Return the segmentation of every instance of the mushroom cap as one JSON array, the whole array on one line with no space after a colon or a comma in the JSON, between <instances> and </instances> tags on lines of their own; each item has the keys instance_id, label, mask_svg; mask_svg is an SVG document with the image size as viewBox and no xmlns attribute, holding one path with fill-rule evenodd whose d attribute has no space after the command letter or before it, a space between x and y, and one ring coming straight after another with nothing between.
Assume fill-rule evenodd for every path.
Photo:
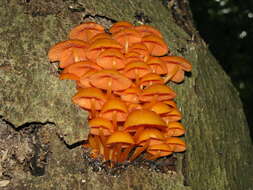
<instances>
[{"instance_id":1,"label":"mushroom cap","mask_svg":"<svg viewBox=\"0 0 253 190\"><path fill-rule=\"evenodd\" d=\"M155 73L149 73L145 75L140 79L140 81L139 85L142 86L150 86L156 84L163 84L163 79L160 77L161 76Z\"/></svg>"},{"instance_id":2,"label":"mushroom cap","mask_svg":"<svg viewBox=\"0 0 253 190\"><path fill-rule=\"evenodd\" d=\"M94 107L96 110L100 110L105 102L106 101L106 97L104 93L99 89L93 87L89 87L87 88L83 88L79 89L77 93L72 97L72 101L76 104L83 108L87 109L91 109L92 105L92 99L94 99Z\"/></svg>"},{"instance_id":3,"label":"mushroom cap","mask_svg":"<svg viewBox=\"0 0 253 190\"><path fill-rule=\"evenodd\" d=\"M147 61L148 62L146 62L151 69L153 73L162 74L166 74L167 72L167 68L165 63L158 57L156 57L150 56Z\"/></svg>"},{"instance_id":4,"label":"mushroom cap","mask_svg":"<svg viewBox=\"0 0 253 190\"><path fill-rule=\"evenodd\" d=\"M176 137L170 137L165 139L165 143L171 146L172 147L174 152L182 152L186 150L186 146L185 142L181 139Z\"/></svg>"},{"instance_id":5,"label":"mushroom cap","mask_svg":"<svg viewBox=\"0 0 253 190\"><path fill-rule=\"evenodd\" d=\"M139 144L144 145L145 143L145 142L149 141L149 145L160 144L161 144L164 139L164 137L163 133L158 130L159 129L151 128L147 128L142 131L141 132L137 138L137 139L136 143Z\"/></svg>"},{"instance_id":6,"label":"mushroom cap","mask_svg":"<svg viewBox=\"0 0 253 190\"><path fill-rule=\"evenodd\" d=\"M144 36L142 39L142 43L144 43L147 47L149 51L152 56L162 56L168 53L168 47L166 43L165 43L163 39L155 35L147 35L149 36Z\"/></svg>"},{"instance_id":7,"label":"mushroom cap","mask_svg":"<svg viewBox=\"0 0 253 190\"><path fill-rule=\"evenodd\" d=\"M51 47L48 53L48 57L51 62L59 61L63 52L68 49L73 47L77 48L81 48L83 50L87 49L89 45L88 43L80 40L65 40L67 41L60 42Z\"/></svg>"},{"instance_id":8,"label":"mushroom cap","mask_svg":"<svg viewBox=\"0 0 253 190\"><path fill-rule=\"evenodd\" d=\"M177 105L175 101L171 100L166 100L162 102L168 105L173 108L177 108Z\"/></svg>"},{"instance_id":9,"label":"mushroom cap","mask_svg":"<svg viewBox=\"0 0 253 190\"><path fill-rule=\"evenodd\" d=\"M94 22L87 22L82 24L81 24L75 27L70 31L69 36L70 39L77 39L85 41L91 40L90 39L97 34L102 33L104 33L104 27L101 25Z\"/></svg>"},{"instance_id":10,"label":"mushroom cap","mask_svg":"<svg viewBox=\"0 0 253 190\"><path fill-rule=\"evenodd\" d=\"M159 154L161 156L159 157L171 155L173 152L173 148L167 144L163 143L161 144L156 144L148 147L147 152L150 154L155 155Z\"/></svg>"},{"instance_id":11,"label":"mushroom cap","mask_svg":"<svg viewBox=\"0 0 253 190\"><path fill-rule=\"evenodd\" d=\"M131 62L126 65L123 72L125 76L126 76L131 79L135 79L139 77L143 77L145 75L149 73L151 73L150 67L145 63L140 61L133 61L135 62Z\"/></svg>"},{"instance_id":12,"label":"mushroom cap","mask_svg":"<svg viewBox=\"0 0 253 190\"><path fill-rule=\"evenodd\" d=\"M97 58L97 64L105 69L121 69L125 67L124 55L123 55L119 49L107 49L99 54Z\"/></svg>"},{"instance_id":13,"label":"mushroom cap","mask_svg":"<svg viewBox=\"0 0 253 190\"><path fill-rule=\"evenodd\" d=\"M159 115L152 111L148 110L135 110L131 112L130 112L123 126L124 130L130 131L133 130L133 131L137 128L141 126L142 127L149 127L163 129L163 131L166 127L167 126L165 122Z\"/></svg>"},{"instance_id":14,"label":"mushroom cap","mask_svg":"<svg viewBox=\"0 0 253 190\"><path fill-rule=\"evenodd\" d=\"M173 108L172 108L166 104L162 102L159 102L159 101L155 103L148 103L144 104L143 108L146 109L144 108L149 108L150 110L155 112L156 113L160 115L169 113L171 112Z\"/></svg>"},{"instance_id":15,"label":"mushroom cap","mask_svg":"<svg viewBox=\"0 0 253 190\"><path fill-rule=\"evenodd\" d=\"M178 121L182 119L182 115L180 111L176 108L172 108L171 111L165 114L163 114L162 118L163 116L163 118L166 122L167 123L175 121Z\"/></svg>"},{"instance_id":16,"label":"mushroom cap","mask_svg":"<svg viewBox=\"0 0 253 190\"><path fill-rule=\"evenodd\" d=\"M116 41L112 39L108 39L102 38L103 39L98 39L92 42L90 46L87 50L87 54L86 55L89 60L97 61L96 60L99 54L103 51L107 49L117 49L121 50L122 48L122 46Z\"/></svg>"},{"instance_id":17,"label":"mushroom cap","mask_svg":"<svg viewBox=\"0 0 253 190\"><path fill-rule=\"evenodd\" d=\"M102 118L99 117L89 120L88 125L89 126L91 130L91 134L98 135L100 135L99 129L100 131L102 128L103 134L103 135L107 136L112 134L114 130L114 128L112 124L109 120Z\"/></svg>"},{"instance_id":18,"label":"mushroom cap","mask_svg":"<svg viewBox=\"0 0 253 190\"><path fill-rule=\"evenodd\" d=\"M148 25L141 25L139 26L135 26L135 30L139 31L142 37L149 35L155 35L161 38L163 38L163 37L160 31L159 31L153 27Z\"/></svg>"},{"instance_id":19,"label":"mushroom cap","mask_svg":"<svg viewBox=\"0 0 253 190\"><path fill-rule=\"evenodd\" d=\"M115 144L120 143L127 145L135 144L133 137L127 132L123 131L117 131L115 132L110 136L109 137L107 140L106 145L111 145Z\"/></svg>"},{"instance_id":20,"label":"mushroom cap","mask_svg":"<svg viewBox=\"0 0 253 190\"><path fill-rule=\"evenodd\" d=\"M176 72L176 73L171 79L171 81L178 83L182 82L184 79L184 72L185 74L184 70L180 69Z\"/></svg>"},{"instance_id":21,"label":"mushroom cap","mask_svg":"<svg viewBox=\"0 0 253 190\"><path fill-rule=\"evenodd\" d=\"M167 133L166 131L166 136L170 137L173 136L181 136L185 134L185 129L183 125L181 123L177 122L169 122L168 124L168 128L166 129Z\"/></svg>"},{"instance_id":22,"label":"mushroom cap","mask_svg":"<svg viewBox=\"0 0 253 190\"><path fill-rule=\"evenodd\" d=\"M154 100L154 96L158 95L157 96L156 99L158 100L156 101L161 101L174 99L176 97L176 93L169 87L165 85L158 84L154 84L143 90L141 95L140 98L141 101L146 102Z\"/></svg>"},{"instance_id":23,"label":"mushroom cap","mask_svg":"<svg viewBox=\"0 0 253 190\"><path fill-rule=\"evenodd\" d=\"M127 117L128 113L128 110L126 105L125 102L118 98L109 98L111 99L107 100L105 104L104 104L100 113L100 117L110 120L113 120L113 114L116 114L116 120L119 121L125 121Z\"/></svg>"},{"instance_id":24,"label":"mushroom cap","mask_svg":"<svg viewBox=\"0 0 253 190\"><path fill-rule=\"evenodd\" d=\"M132 85L132 81L117 71L113 70L103 70L95 73L90 77L90 83L95 87L106 90L108 89L109 85L111 85L111 89L114 90L118 91L127 89L128 88ZM110 83L112 84L109 84Z\"/></svg>"},{"instance_id":25,"label":"mushroom cap","mask_svg":"<svg viewBox=\"0 0 253 190\"><path fill-rule=\"evenodd\" d=\"M133 26L132 24L126 21L120 21L115 23L111 26L111 27L109 31L110 32L113 34L118 32L124 29L128 28L132 28Z\"/></svg>"},{"instance_id":26,"label":"mushroom cap","mask_svg":"<svg viewBox=\"0 0 253 190\"><path fill-rule=\"evenodd\" d=\"M192 70L192 65L189 61L182 57L178 56L165 56L160 58L166 63L169 64L176 64L180 66L183 70L188 72Z\"/></svg>"},{"instance_id":27,"label":"mushroom cap","mask_svg":"<svg viewBox=\"0 0 253 190\"><path fill-rule=\"evenodd\" d=\"M70 65L66 67L65 68L62 73L68 73L78 75L76 76L80 77L86 73L91 70L93 70L97 71L103 69L95 63L90 61L80 61L82 62L77 62Z\"/></svg>"},{"instance_id":28,"label":"mushroom cap","mask_svg":"<svg viewBox=\"0 0 253 190\"><path fill-rule=\"evenodd\" d=\"M97 40L100 39L110 39L108 40L112 39L111 35L110 35L107 33L99 33L97 34L90 39L89 42L92 43Z\"/></svg>"}]
</instances>

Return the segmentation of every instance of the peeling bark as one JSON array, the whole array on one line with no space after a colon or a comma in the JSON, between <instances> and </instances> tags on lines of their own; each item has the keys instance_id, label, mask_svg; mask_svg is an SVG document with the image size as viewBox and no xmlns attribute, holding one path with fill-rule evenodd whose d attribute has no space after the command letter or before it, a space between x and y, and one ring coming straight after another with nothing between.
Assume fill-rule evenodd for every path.
<instances>
[{"instance_id":1,"label":"peeling bark","mask_svg":"<svg viewBox=\"0 0 253 190\"><path fill-rule=\"evenodd\" d=\"M160 1L139 0L117 1L109 0L105 1L93 0L89 1L61 0L42 1L36 0L1 0L0 5L0 32L1 36L0 49L0 96L1 136L2 142L0 146L0 186L4 189L131 189L173 189L177 190L216 189L222 190L233 189L251 189L252 179L252 146L242 105L237 92L228 77L211 54L202 39L195 40L196 33L194 28L182 26L181 22L176 22L175 8L165 5ZM93 20L107 27L114 21L127 20L133 23L145 23L155 26L163 33L173 54L184 56L193 63L193 70L191 76L187 77L184 83L173 87L178 95L176 100L182 111L184 116L183 122L187 128L186 140L188 148L185 154L176 154L176 171L172 171L170 167L171 157L146 165L142 163L137 163L121 168L106 170L96 162L84 157L85 153L78 145L87 135L86 120L87 114L73 105L71 99L76 90L73 82L59 80L57 70L47 59L47 51L55 43L66 39L67 33L73 26L88 20ZM167 169L157 171L159 164Z\"/></svg>"}]
</instances>

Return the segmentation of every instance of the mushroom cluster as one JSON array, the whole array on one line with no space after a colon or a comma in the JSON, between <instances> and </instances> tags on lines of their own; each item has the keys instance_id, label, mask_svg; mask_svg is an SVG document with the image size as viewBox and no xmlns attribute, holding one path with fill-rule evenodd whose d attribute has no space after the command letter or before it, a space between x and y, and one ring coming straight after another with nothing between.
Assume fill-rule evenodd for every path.
<instances>
[{"instance_id":1,"label":"mushroom cluster","mask_svg":"<svg viewBox=\"0 0 253 190\"><path fill-rule=\"evenodd\" d=\"M48 56L51 62L60 61L59 67L63 70L60 75L60 79L67 79L76 81L77 93L73 96L72 101L82 109L87 110L89 114L88 121L88 126L90 130L87 143L83 146L90 149L90 153L92 157L107 161L112 165L126 161L132 161L139 157L145 159L152 160L178 152L185 151L186 147L185 142L180 138L185 132L185 128L180 122L182 115L178 109L174 100L176 93L166 84L170 81L180 84L184 79L184 73L191 71L192 67L190 63L182 57L169 55L169 50L161 33L153 27L147 25L135 26L130 23L125 21L114 23L107 32L102 25L92 22L87 22L75 27L70 31L68 40L56 44L49 51Z\"/></svg>"}]
</instances>

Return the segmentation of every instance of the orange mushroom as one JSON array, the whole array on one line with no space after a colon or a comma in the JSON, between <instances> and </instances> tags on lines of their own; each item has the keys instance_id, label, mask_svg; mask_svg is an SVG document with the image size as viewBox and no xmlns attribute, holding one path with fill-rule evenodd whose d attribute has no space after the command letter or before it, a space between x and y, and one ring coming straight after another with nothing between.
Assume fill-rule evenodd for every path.
<instances>
[{"instance_id":1,"label":"orange mushroom","mask_svg":"<svg viewBox=\"0 0 253 190\"><path fill-rule=\"evenodd\" d=\"M184 71L189 72L192 70L192 66L191 63L182 57L176 56L163 56L165 57L161 57L161 61L162 59L166 64L168 72L168 73L173 73L173 75L171 74L170 76L170 80L177 83L182 82L184 79ZM168 76L166 80L165 78L165 82L169 81Z\"/></svg>"},{"instance_id":2,"label":"orange mushroom","mask_svg":"<svg viewBox=\"0 0 253 190\"><path fill-rule=\"evenodd\" d=\"M186 145L184 141L179 138L175 137L170 137L166 139L165 142L167 144L171 146L174 152L182 152L186 150Z\"/></svg>"},{"instance_id":3,"label":"orange mushroom","mask_svg":"<svg viewBox=\"0 0 253 190\"><path fill-rule=\"evenodd\" d=\"M154 160L160 157L171 155L173 152L173 147L172 147L167 144L163 143L164 144L157 144L149 146L149 149L148 147L147 152L151 155L144 157L149 160Z\"/></svg>"},{"instance_id":4,"label":"orange mushroom","mask_svg":"<svg viewBox=\"0 0 253 190\"><path fill-rule=\"evenodd\" d=\"M75 74L76 76L80 77L86 73L91 70L93 70L97 71L103 69L95 63L90 61L80 61L82 62L77 62L70 65L66 67L65 68L62 72L63 73Z\"/></svg>"},{"instance_id":5,"label":"orange mushroom","mask_svg":"<svg viewBox=\"0 0 253 190\"><path fill-rule=\"evenodd\" d=\"M120 96L123 101L137 104L139 103L139 97L141 93L141 89L137 88L139 87L133 86L132 87L125 89L127 90L115 92L115 94L121 95Z\"/></svg>"},{"instance_id":6,"label":"orange mushroom","mask_svg":"<svg viewBox=\"0 0 253 190\"><path fill-rule=\"evenodd\" d=\"M72 99L73 102L81 107L81 108L90 110L91 112L91 113L90 117L93 118L96 114L96 110L100 110L106 101L106 97L103 92L99 89L92 87L87 87L89 88L79 89L79 90Z\"/></svg>"},{"instance_id":7,"label":"orange mushroom","mask_svg":"<svg viewBox=\"0 0 253 190\"><path fill-rule=\"evenodd\" d=\"M166 130L166 134L165 132L166 137L179 136L181 136L185 134L185 129L183 125L181 123L177 122L170 122L169 121L168 126Z\"/></svg>"},{"instance_id":8,"label":"orange mushroom","mask_svg":"<svg viewBox=\"0 0 253 190\"><path fill-rule=\"evenodd\" d=\"M125 64L124 57L120 50L116 49L109 49L100 53L97 58L97 64L105 69L114 69L118 70L124 68Z\"/></svg>"},{"instance_id":9,"label":"orange mushroom","mask_svg":"<svg viewBox=\"0 0 253 190\"><path fill-rule=\"evenodd\" d=\"M135 159L144 151L150 146L163 143L164 137L163 133L161 133L158 129L153 128L149 128L142 130L136 138L136 144L142 147L137 147L136 149L130 158L130 161L133 161Z\"/></svg>"},{"instance_id":10,"label":"orange mushroom","mask_svg":"<svg viewBox=\"0 0 253 190\"><path fill-rule=\"evenodd\" d=\"M147 47L143 43L139 42L140 43L135 43L130 46L128 50L128 53L137 53L139 57L140 58L142 59L140 60L146 62L149 56L149 52Z\"/></svg>"},{"instance_id":11,"label":"orange mushroom","mask_svg":"<svg viewBox=\"0 0 253 190\"><path fill-rule=\"evenodd\" d=\"M150 56L147 61L146 64L147 62L147 64L151 69L153 73L156 73L160 75L167 74L167 68L165 63L158 57L156 57Z\"/></svg>"},{"instance_id":12,"label":"orange mushroom","mask_svg":"<svg viewBox=\"0 0 253 190\"><path fill-rule=\"evenodd\" d=\"M100 117L96 117L96 118L89 120L88 125L90 128L90 133L94 135L101 135L101 134L105 136L107 136L111 135L114 131L114 129L112 123L108 120Z\"/></svg>"},{"instance_id":13,"label":"orange mushroom","mask_svg":"<svg viewBox=\"0 0 253 190\"><path fill-rule=\"evenodd\" d=\"M145 63L140 61L135 61L137 62L132 62L128 63L124 69L124 72L123 70L124 75L131 79L135 79L136 81L137 86L139 83L139 78L144 76L145 75L149 73L151 73L150 67Z\"/></svg>"},{"instance_id":14,"label":"orange mushroom","mask_svg":"<svg viewBox=\"0 0 253 190\"><path fill-rule=\"evenodd\" d=\"M130 23L126 21L120 21L115 23L111 26L111 27L109 31L110 32L113 34L119 32L124 29L131 28L134 26Z\"/></svg>"},{"instance_id":15,"label":"orange mushroom","mask_svg":"<svg viewBox=\"0 0 253 190\"><path fill-rule=\"evenodd\" d=\"M92 85L93 86L107 91L108 96L112 95L111 94L111 91L117 91L124 90L128 88L132 85L132 81L123 75L118 72L114 70L104 70L94 73L90 78L90 82Z\"/></svg>"},{"instance_id":16,"label":"orange mushroom","mask_svg":"<svg viewBox=\"0 0 253 190\"><path fill-rule=\"evenodd\" d=\"M176 97L176 93L169 87L165 85L155 84L154 84L143 90L141 96L140 95L140 100L144 102L151 102L160 101L171 100L175 98Z\"/></svg>"},{"instance_id":17,"label":"orange mushroom","mask_svg":"<svg viewBox=\"0 0 253 190\"><path fill-rule=\"evenodd\" d=\"M114 128L117 129L117 122L121 122L126 120L128 114L128 110L126 105L125 102L118 98L110 98L110 99L106 101L106 102L103 106L100 113L100 117L107 119L112 121Z\"/></svg>"},{"instance_id":18,"label":"orange mushroom","mask_svg":"<svg viewBox=\"0 0 253 190\"><path fill-rule=\"evenodd\" d=\"M141 89L143 89L143 87L147 87L155 84L163 84L164 81L163 80L160 76L161 75L159 75L155 73L149 73L147 74L142 77L141 78L139 84Z\"/></svg>"},{"instance_id":19,"label":"orange mushroom","mask_svg":"<svg viewBox=\"0 0 253 190\"><path fill-rule=\"evenodd\" d=\"M75 62L87 60L86 55L87 48L89 47L89 44L83 41L79 40L69 40L65 41L58 43L49 49L48 55L49 59L51 62L60 61L60 67L63 68Z\"/></svg>"},{"instance_id":20,"label":"orange mushroom","mask_svg":"<svg viewBox=\"0 0 253 190\"><path fill-rule=\"evenodd\" d=\"M167 45L162 38L159 37L154 35L147 35L149 36L144 36L142 39L142 43L144 43L147 47L149 51L149 53L153 56L162 56L168 53L169 49L168 51L168 47Z\"/></svg>"},{"instance_id":21,"label":"orange mushroom","mask_svg":"<svg viewBox=\"0 0 253 190\"><path fill-rule=\"evenodd\" d=\"M182 115L180 111L176 108L172 108L171 111L160 116L165 120L166 124L167 123L181 120L182 119Z\"/></svg>"},{"instance_id":22,"label":"orange mushroom","mask_svg":"<svg viewBox=\"0 0 253 190\"><path fill-rule=\"evenodd\" d=\"M149 110L137 110L130 112L124 124L123 129L123 130L133 132L137 132L137 129L141 129L139 131L143 130L145 128L155 128L163 130L166 130L167 125L166 124L164 120L162 120L160 116L154 112ZM138 136L138 134L135 135Z\"/></svg>"},{"instance_id":23,"label":"orange mushroom","mask_svg":"<svg viewBox=\"0 0 253 190\"><path fill-rule=\"evenodd\" d=\"M135 30L139 31L142 37L150 35L154 35L159 37L162 38L163 38L162 34L158 30L151 26L147 25L141 25L139 26L135 26Z\"/></svg>"},{"instance_id":24,"label":"orange mushroom","mask_svg":"<svg viewBox=\"0 0 253 190\"><path fill-rule=\"evenodd\" d=\"M103 26L93 22L88 22L81 24L75 27L70 31L69 36L70 39L77 39L85 41L89 41L91 38L97 34L102 33L104 33L104 28Z\"/></svg>"},{"instance_id":25,"label":"orange mushroom","mask_svg":"<svg viewBox=\"0 0 253 190\"><path fill-rule=\"evenodd\" d=\"M119 159L122 152L122 149L125 149L129 147L134 144L135 144L134 140L131 135L127 132L121 131L116 131L110 136L109 137L106 143L110 148L111 149L109 159L113 161L113 162L117 162L118 158Z\"/></svg>"},{"instance_id":26,"label":"orange mushroom","mask_svg":"<svg viewBox=\"0 0 253 190\"><path fill-rule=\"evenodd\" d=\"M127 53L129 48L132 44L137 43L141 41L141 35L136 30L127 28L128 29L122 29L122 30L118 32L113 34L112 37L114 39L121 44L124 48L124 53Z\"/></svg>"},{"instance_id":27,"label":"orange mushroom","mask_svg":"<svg viewBox=\"0 0 253 190\"><path fill-rule=\"evenodd\" d=\"M116 41L112 39L98 39L91 43L91 44L87 51L87 53L86 55L88 59L93 61L96 62L96 60L99 54L105 50L108 49L116 49L121 50L122 48L122 46Z\"/></svg>"}]
</instances>

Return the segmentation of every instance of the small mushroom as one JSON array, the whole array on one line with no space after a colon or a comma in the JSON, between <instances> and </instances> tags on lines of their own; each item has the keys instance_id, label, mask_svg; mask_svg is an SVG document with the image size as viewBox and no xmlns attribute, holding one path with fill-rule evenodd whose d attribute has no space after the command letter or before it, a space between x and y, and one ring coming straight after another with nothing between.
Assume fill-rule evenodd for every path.
<instances>
[{"instance_id":1,"label":"small mushroom","mask_svg":"<svg viewBox=\"0 0 253 190\"><path fill-rule=\"evenodd\" d=\"M163 143L164 144L156 144L148 147L147 152L151 155L144 157L149 160L154 160L160 157L167 156L173 154L173 147L172 147L167 144Z\"/></svg>"},{"instance_id":2,"label":"small mushroom","mask_svg":"<svg viewBox=\"0 0 253 190\"><path fill-rule=\"evenodd\" d=\"M97 64L105 69L114 69L118 70L124 68L125 64L124 57L120 50L116 49L109 49L100 53L97 58Z\"/></svg>"},{"instance_id":3,"label":"small mushroom","mask_svg":"<svg viewBox=\"0 0 253 190\"><path fill-rule=\"evenodd\" d=\"M142 77L147 74L150 73L151 73L150 67L145 63L140 61L135 61L137 62L132 62L128 63L124 69L123 74L124 72L124 75L131 79L135 79L137 85L139 85L139 81L140 77Z\"/></svg>"},{"instance_id":4,"label":"small mushroom","mask_svg":"<svg viewBox=\"0 0 253 190\"><path fill-rule=\"evenodd\" d=\"M155 84L163 84L164 81L163 80L160 76L161 75L159 75L155 73L149 73L147 74L142 77L141 78L139 84L141 89L143 89L145 87L151 86Z\"/></svg>"},{"instance_id":5,"label":"small mushroom","mask_svg":"<svg viewBox=\"0 0 253 190\"><path fill-rule=\"evenodd\" d=\"M141 42L141 35L136 30L127 28L128 29L122 29L122 30L118 32L113 34L112 37L114 39L121 44L124 48L124 53L127 53L129 48L129 46L130 46L135 43Z\"/></svg>"},{"instance_id":6,"label":"small mushroom","mask_svg":"<svg viewBox=\"0 0 253 190\"><path fill-rule=\"evenodd\" d=\"M166 137L179 136L181 136L185 134L185 129L183 125L181 123L177 122L170 122L169 121L168 126L166 130L166 134L165 132Z\"/></svg>"},{"instance_id":7,"label":"small mushroom","mask_svg":"<svg viewBox=\"0 0 253 190\"><path fill-rule=\"evenodd\" d=\"M140 97L140 100L144 102L151 102L160 101L171 100L175 98L176 97L176 93L169 87L165 85L157 84L153 84L155 85L150 86L142 91L142 93Z\"/></svg>"},{"instance_id":8,"label":"small mushroom","mask_svg":"<svg viewBox=\"0 0 253 190\"><path fill-rule=\"evenodd\" d=\"M107 95L109 96L111 95L111 91L117 91L124 90L128 88L132 85L132 81L125 76L114 70L104 70L94 73L90 78L90 82L92 85L92 86L105 90L107 90Z\"/></svg>"},{"instance_id":9,"label":"small mushroom","mask_svg":"<svg viewBox=\"0 0 253 190\"><path fill-rule=\"evenodd\" d=\"M161 133L158 129L154 128L148 128L143 130L138 134L139 135L134 137L138 140L136 140L136 144L142 147L137 147L134 152L130 158L130 161L133 161L135 159L144 151L150 146L157 144L159 144L163 143L164 137L163 133Z\"/></svg>"},{"instance_id":10,"label":"small mushroom","mask_svg":"<svg viewBox=\"0 0 253 190\"><path fill-rule=\"evenodd\" d=\"M87 48L89 47L89 44L83 41L79 40L69 40L65 41L58 43L52 47L50 49L48 53L49 60L52 62L59 61L60 61L60 68L64 68L69 65L75 62L83 61L87 60L86 55Z\"/></svg>"},{"instance_id":11,"label":"small mushroom","mask_svg":"<svg viewBox=\"0 0 253 190\"><path fill-rule=\"evenodd\" d=\"M86 73L91 70L98 71L98 70L102 70L102 68L95 63L90 61L80 61L82 62L77 62L70 65L66 67L65 68L62 72L63 73L75 74L76 76L80 77Z\"/></svg>"},{"instance_id":12,"label":"small mushroom","mask_svg":"<svg viewBox=\"0 0 253 190\"><path fill-rule=\"evenodd\" d=\"M106 101L106 97L103 92L99 89L92 87L87 87L89 88L79 89L78 91L72 99L73 102L81 107L81 108L90 110L91 112L90 118L94 118L96 114L96 110L101 110L102 108L102 107Z\"/></svg>"},{"instance_id":13,"label":"small mushroom","mask_svg":"<svg viewBox=\"0 0 253 190\"><path fill-rule=\"evenodd\" d=\"M110 98L110 99L106 101L106 102L103 106L100 113L100 117L104 118L105 119L111 120L115 129L117 129L117 122L122 122L126 120L128 114L128 110L126 105L125 102L118 98Z\"/></svg>"},{"instance_id":14,"label":"small mushroom","mask_svg":"<svg viewBox=\"0 0 253 190\"><path fill-rule=\"evenodd\" d=\"M174 152L182 152L186 150L186 145L184 141L179 138L175 137L170 137L165 139L165 143L171 146Z\"/></svg>"},{"instance_id":15,"label":"small mushroom","mask_svg":"<svg viewBox=\"0 0 253 190\"><path fill-rule=\"evenodd\" d=\"M114 23L111 27L109 31L110 32L113 34L114 34L121 31L121 30L129 28L133 28L133 25L130 23L126 21L121 21Z\"/></svg>"},{"instance_id":16,"label":"small mushroom","mask_svg":"<svg viewBox=\"0 0 253 190\"><path fill-rule=\"evenodd\" d=\"M108 49L116 49L121 50L122 48L122 46L116 41L112 39L98 39L93 42L92 42L90 46L87 50L87 54L86 55L88 59L93 61L96 62L96 60L99 54L105 50Z\"/></svg>"},{"instance_id":17,"label":"small mushroom","mask_svg":"<svg viewBox=\"0 0 253 190\"><path fill-rule=\"evenodd\" d=\"M163 38L163 37L160 31L159 31L153 27L148 25L141 25L139 26L135 26L135 30L136 30L140 33L142 37L150 35L154 35L159 37L162 38Z\"/></svg>"},{"instance_id":18,"label":"small mushroom","mask_svg":"<svg viewBox=\"0 0 253 190\"><path fill-rule=\"evenodd\" d=\"M81 24L75 27L70 31L69 36L70 39L77 39L85 41L89 41L92 37L100 33L104 33L104 28L103 26L93 22L87 22L82 24Z\"/></svg>"},{"instance_id":19,"label":"small mushroom","mask_svg":"<svg viewBox=\"0 0 253 190\"><path fill-rule=\"evenodd\" d=\"M168 47L166 43L165 43L163 39L155 35L147 35L149 36L144 36L142 39L142 43L144 43L147 47L149 51L149 53L153 56L162 56L168 53Z\"/></svg>"},{"instance_id":20,"label":"small mushroom","mask_svg":"<svg viewBox=\"0 0 253 190\"><path fill-rule=\"evenodd\" d=\"M167 74L167 68L165 63L158 57L156 57L150 56L147 61L146 64L147 62L147 64L151 69L153 73L156 73L160 75Z\"/></svg>"},{"instance_id":21,"label":"small mushroom","mask_svg":"<svg viewBox=\"0 0 253 190\"><path fill-rule=\"evenodd\" d=\"M114 161L112 162L117 162L119 159L122 152L122 149L126 149L132 145L136 144L135 143L134 140L131 135L127 132L121 131L116 131L110 136L109 137L106 143L110 148L111 149L109 159L110 160ZM121 159L122 161L122 158Z\"/></svg>"}]
</instances>

